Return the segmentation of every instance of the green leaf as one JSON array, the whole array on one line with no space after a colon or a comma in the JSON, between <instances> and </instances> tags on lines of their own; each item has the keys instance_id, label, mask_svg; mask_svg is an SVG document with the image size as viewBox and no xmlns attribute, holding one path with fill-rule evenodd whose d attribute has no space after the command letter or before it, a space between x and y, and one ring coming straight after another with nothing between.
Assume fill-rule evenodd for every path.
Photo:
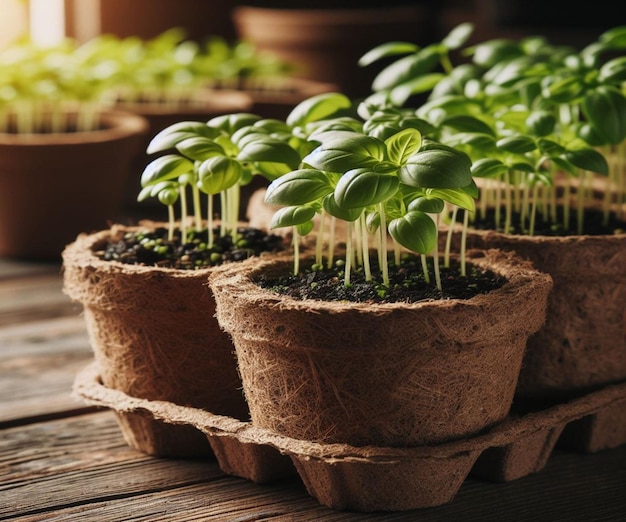
<instances>
[{"instance_id":1,"label":"green leaf","mask_svg":"<svg viewBox=\"0 0 626 522\"><path fill-rule=\"evenodd\" d=\"M442 43L445 47L451 50L459 49L462 46L468 41L474 29L474 25L472 23L466 22L458 25L452 29L448 35L443 38Z\"/></svg>"},{"instance_id":2,"label":"green leaf","mask_svg":"<svg viewBox=\"0 0 626 522\"><path fill-rule=\"evenodd\" d=\"M372 90L376 92L390 89L432 71L439 62L439 54L437 50L433 48L428 47L418 51L414 54L401 58L383 69L374 79L372 85Z\"/></svg>"},{"instance_id":3,"label":"green leaf","mask_svg":"<svg viewBox=\"0 0 626 522\"><path fill-rule=\"evenodd\" d=\"M196 161L202 161L214 155L224 155L224 150L221 146L211 139L203 137L192 137L183 140L176 145L177 150L186 157Z\"/></svg>"},{"instance_id":4,"label":"green leaf","mask_svg":"<svg viewBox=\"0 0 626 522\"><path fill-rule=\"evenodd\" d=\"M599 37L599 41L605 44L608 48L613 49L626 49L626 25L616 27L612 28L606 31Z\"/></svg>"},{"instance_id":5,"label":"green leaf","mask_svg":"<svg viewBox=\"0 0 626 522\"><path fill-rule=\"evenodd\" d=\"M318 95L310 97L296 105L287 117L286 122L290 127L299 126L316 121L323 120L344 109L349 109L352 105L351 100L343 94L339 93L323 93Z\"/></svg>"},{"instance_id":6,"label":"green leaf","mask_svg":"<svg viewBox=\"0 0 626 522\"><path fill-rule=\"evenodd\" d=\"M400 131L385 140L385 144L388 152L389 159L397 165L402 165L406 163L411 156L419 150L422 144L422 135L417 129L409 128Z\"/></svg>"},{"instance_id":7,"label":"green leaf","mask_svg":"<svg viewBox=\"0 0 626 522\"><path fill-rule=\"evenodd\" d=\"M210 119L207 123L208 126L219 130L231 136L238 130L244 127L253 125L253 124L262 119L260 116L248 113L237 113L231 114L221 115Z\"/></svg>"},{"instance_id":8,"label":"green leaf","mask_svg":"<svg viewBox=\"0 0 626 522\"><path fill-rule=\"evenodd\" d=\"M333 192L334 188L327 176L322 171L311 169L302 169L290 172L278 178L269 184L266 190L265 201L270 204L275 205L286 205L290 206L301 205L317 200Z\"/></svg>"},{"instance_id":9,"label":"green leaf","mask_svg":"<svg viewBox=\"0 0 626 522\"><path fill-rule=\"evenodd\" d=\"M174 204L178 199L181 192L177 189L172 188L168 188L162 190L158 192L157 197L161 203L168 206Z\"/></svg>"},{"instance_id":10,"label":"green leaf","mask_svg":"<svg viewBox=\"0 0 626 522\"><path fill-rule=\"evenodd\" d=\"M307 206L290 206L288 207L284 207L275 212L270 221L270 229L286 227L290 226L301 225L310 221L314 218L316 212L314 208Z\"/></svg>"},{"instance_id":11,"label":"green leaf","mask_svg":"<svg viewBox=\"0 0 626 522\"><path fill-rule=\"evenodd\" d=\"M431 150L423 150L413 155L407 164L402 167L399 172L400 181L404 184L420 188L460 188L468 185L472 182L471 169L471 162L468 156L457 151L444 149L433 149Z\"/></svg>"},{"instance_id":12,"label":"green leaf","mask_svg":"<svg viewBox=\"0 0 626 522\"><path fill-rule=\"evenodd\" d=\"M560 144L552 140L542 138L537 140L537 145L539 149L542 153L550 155L561 154L567 150Z\"/></svg>"},{"instance_id":13,"label":"green leaf","mask_svg":"<svg viewBox=\"0 0 626 522\"><path fill-rule=\"evenodd\" d=\"M388 230L393 239L401 245L410 250L419 254L428 254L433 250L437 242L437 229L435 223L426 213L418 211L411 211L404 215L389 222Z\"/></svg>"},{"instance_id":14,"label":"green leaf","mask_svg":"<svg viewBox=\"0 0 626 522\"><path fill-rule=\"evenodd\" d=\"M231 158L224 156L215 156L206 160L200 165L199 170L198 188L203 192L207 194L217 194L237 184L242 176L243 172L243 168L239 162Z\"/></svg>"},{"instance_id":15,"label":"green leaf","mask_svg":"<svg viewBox=\"0 0 626 522\"><path fill-rule=\"evenodd\" d=\"M329 214L341 220L348 222L356 221L363 212L362 208L349 209L341 207L338 205L334 198L334 194L330 194L325 196L322 202L323 208Z\"/></svg>"},{"instance_id":16,"label":"green leaf","mask_svg":"<svg viewBox=\"0 0 626 522\"><path fill-rule=\"evenodd\" d=\"M517 154L524 154L536 150L537 146L531 137L523 135L516 135L510 136L501 139L496 142L496 147L505 151Z\"/></svg>"},{"instance_id":17,"label":"green leaf","mask_svg":"<svg viewBox=\"0 0 626 522\"><path fill-rule=\"evenodd\" d=\"M598 134L609 144L618 144L626 138L626 97L617 88L610 86L600 86L593 90L587 93L582 102L582 110L584 114Z\"/></svg>"},{"instance_id":18,"label":"green leaf","mask_svg":"<svg viewBox=\"0 0 626 522\"><path fill-rule=\"evenodd\" d=\"M194 170L194 163L185 157L173 154L169 154L157 158L148 164L145 168L141 176L141 186L145 187L161 181L177 179L181 175Z\"/></svg>"},{"instance_id":19,"label":"green leaf","mask_svg":"<svg viewBox=\"0 0 626 522\"><path fill-rule=\"evenodd\" d=\"M427 189L426 194L431 197L435 197L471 212L475 210L475 196L473 196L464 189Z\"/></svg>"},{"instance_id":20,"label":"green leaf","mask_svg":"<svg viewBox=\"0 0 626 522\"><path fill-rule=\"evenodd\" d=\"M292 169L298 168L300 161L300 155L290 146L286 143L268 137L261 140L257 140L247 143L239 153L237 157L241 161L281 163L287 165Z\"/></svg>"},{"instance_id":21,"label":"green leaf","mask_svg":"<svg viewBox=\"0 0 626 522\"><path fill-rule=\"evenodd\" d=\"M473 176L480 178L491 178L498 177L510 168L500 160L493 158L481 158L473 163L471 171Z\"/></svg>"},{"instance_id":22,"label":"green leaf","mask_svg":"<svg viewBox=\"0 0 626 522\"><path fill-rule=\"evenodd\" d=\"M604 64L600 69L598 79L601 83L614 83L618 84L621 82L626 81L626 56L622 56L611 60Z\"/></svg>"},{"instance_id":23,"label":"green leaf","mask_svg":"<svg viewBox=\"0 0 626 522\"><path fill-rule=\"evenodd\" d=\"M205 123L193 121L182 121L169 126L162 130L153 137L149 143L146 151L149 154L166 151L175 148L177 144L189 138L196 137L213 138L220 132L215 129L208 127Z\"/></svg>"},{"instance_id":24,"label":"green leaf","mask_svg":"<svg viewBox=\"0 0 626 522\"><path fill-rule=\"evenodd\" d=\"M361 57L358 61L358 66L365 67L383 58L405 54L413 53L419 50L420 47L416 44L410 42L395 41L383 43L371 49L363 55Z\"/></svg>"},{"instance_id":25,"label":"green leaf","mask_svg":"<svg viewBox=\"0 0 626 522\"><path fill-rule=\"evenodd\" d=\"M485 68L490 68L500 63L507 62L513 58L521 56L522 51L518 43L512 40L506 39L493 39L474 46L473 51L473 62Z\"/></svg>"},{"instance_id":26,"label":"green leaf","mask_svg":"<svg viewBox=\"0 0 626 522\"><path fill-rule=\"evenodd\" d=\"M410 212L413 211L418 211L426 213L436 214L442 212L445 206L444 201L436 197L432 197L420 196L410 202L406 209Z\"/></svg>"},{"instance_id":27,"label":"green leaf","mask_svg":"<svg viewBox=\"0 0 626 522\"><path fill-rule=\"evenodd\" d=\"M395 105L400 107L403 106L412 95L425 93L430 91L438 85L438 83L447 77L441 73L434 72L432 73L425 73L419 77L410 79L392 88L389 95L391 100Z\"/></svg>"},{"instance_id":28,"label":"green leaf","mask_svg":"<svg viewBox=\"0 0 626 522\"><path fill-rule=\"evenodd\" d=\"M384 143L376 138L346 131L331 131L325 138L323 143L304 158L302 162L320 170L342 173L355 168L370 168L386 158L386 148Z\"/></svg>"},{"instance_id":29,"label":"green leaf","mask_svg":"<svg viewBox=\"0 0 626 522\"><path fill-rule=\"evenodd\" d=\"M441 124L452 128L461 132L469 132L495 136L495 132L492 127L480 119L476 117L465 115L454 115L443 118Z\"/></svg>"},{"instance_id":30,"label":"green leaf","mask_svg":"<svg viewBox=\"0 0 626 522\"><path fill-rule=\"evenodd\" d=\"M547 111L537 111L530 114L526 119L525 123L530 133L536 136L542 137L551 134L554 130L556 123L556 117L551 113Z\"/></svg>"},{"instance_id":31,"label":"green leaf","mask_svg":"<svg viewBox=\"0 0 626 522\"><path fill-rule=\"evenodd\" d=\"M603 175L608 175L609 171L609 167L605 156L594 149L589 148L589 149L570 150L563 155L566 160L578 168Z\"/></svg>"},{"instance_id":32,"label":"green leaf","mask_svg":"<svg viewBox=\"0 0 626 522\"><path fill-rule=\"evenodd\" d=\"M399 181L397 177L392 175L376 173L367 169L355 169L345 173L340 179L334 191L334 199L338 206L345 209L364 208L385 201L393 196L399 190Z\"/></svg>"},{"instance_id":33,"label":"green leaf","mask_svg":"<svg viewBox=\"0 0 626 522\"><path fill-rule=\"evenodd\" d=\"M314 228L314 224L312 220L296 225L296 230L298 235L301 236L305 236L311 232Z\"/></svg>"},{"instance_id":34,"label":"green leaf","mask_svg":"<svg viewBox=\"0 0 626 522\"><path fill-rule=\"evenodd\" d=\"M256 173L260 174L269 181L273 181L283 176L289 172L292 171L291 167L281 163L267 162L255 162L253 165Z\"/></svg>"}]
</instances>

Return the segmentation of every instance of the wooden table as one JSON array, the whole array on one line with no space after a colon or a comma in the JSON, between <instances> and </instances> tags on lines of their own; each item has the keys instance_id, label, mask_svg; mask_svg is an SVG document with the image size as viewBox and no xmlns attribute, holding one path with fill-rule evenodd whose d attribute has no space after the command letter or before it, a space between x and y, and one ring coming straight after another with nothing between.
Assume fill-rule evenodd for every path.
<instances>
[{"instance_id":1,"label":"wooden table","mask_svg":"<svg viewBox=\"0 0 626 522\"><path fill-rule=\"evenodd\" d=\"M0 259L0 520L39 521L83 520L100 522L133 520L220 521L475 521L626 521L626 446L587 455L556 449L542 472L507 483L490 483L468 477L453 502L443 506L408 512L362 514L330 510L308 495L300 480L259 485L223 473L214 460L187 461L152 458L130 448L123 440L113 412L88 406L70 395L75 375L93 359L79 307L69 302L62 292L61 266L53 264L18 263Z\"/></svg>"}]
</instances>

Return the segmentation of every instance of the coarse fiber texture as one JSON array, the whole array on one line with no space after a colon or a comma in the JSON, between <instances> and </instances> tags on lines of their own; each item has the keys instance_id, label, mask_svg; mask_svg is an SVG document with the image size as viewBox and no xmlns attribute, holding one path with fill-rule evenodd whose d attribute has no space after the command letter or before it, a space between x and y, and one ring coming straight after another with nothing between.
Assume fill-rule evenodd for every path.
<instances>
[{"instance_id":1,"label":"coarse fiber texture","mask_svg":"<svg viewBox=\"0 0 626 522\"><path fill-rule=\"evenodd\" d=\"M64 290L73 300L82 304L87 328L96 359L100 365L104 385L149 400L166 400L242 419L249 417L242 391L232 344L227 336L220 328L214 316L215 302L206 283L211 268L193 271L130 265L98 259L94 254L108 239L131 229L117 225L111 229L90 235L82 234L64 250ZM126 438L135 441L130 444L150 454L162 453L149 440L164 438L156 435L130 433ZM132 432L144 425L142 421L132 422L122 418L123 428ZM168 442L164 451L171 453L173 445ZM188 446L183 444L180 449L185 453Z\"/></svg>"},{"instance_id":2,"label":"coarse fiber texture","mask_svg":"<svg viewBox=\"0 0 626 522\"><path fill-rule=\"evenodd\" d=\"M467 236L468 248L495 248L514 252L533 263L536 268L550 274L554 281L554 288L549 296L546 323L529 341L518 385L517 398L532 402L550 402L567 400L610 384L626 381L626 234L606 236L574 236L560 237L507 235L491 231L469 231Z\"/></svg>"},{"instance_id":3,"label":"coarse fiber texture","mask_svg":"<svg viewBox=\"0 0 626 522\"><path fill-rule=\"evenodd\" d=\"M271 276L291 271L293 260L258 259L216 268L208 280L215 295L218 322L232 336L253 424L296 439L324 442L401 447L440 443L474 435L501 421L509 412L527 337L538 329L544 321L547 296L551 286L550 277L537 271L511 254L474 251L468 262L503 275L508 281L500 289L470 299L388 304L330 302L292 299L261 288L254 281L262 274Z\"/></svg>"},{"instance_id":4,"label":"coarse fiber texture","mask_svg":"<svg viewBox=\"0 0 626 522\"><path fill-rule=\"evenodd\" d=\"M284 481L288 477L300 476L310 494L323 504L333 508L361 511L404 510L435 506L451 501L469 474L490 481L510 481L541 471L556 446L566 446L577 451L601 451L626 444L626 383L607 387L571 401L528 414L513 414L484 434L444 444L406 448L377 447L373 446L357 447L344 444L327 444L288 438L246 422L169 402L140 399L103 386L100 379L97 363L93 362L78 374L74 384L74 394L89 404L110 408L119 413L143 412L169 423L193 426L209 438L221 469L226 473L258 482Z\"/></svg>"}]
</instances>

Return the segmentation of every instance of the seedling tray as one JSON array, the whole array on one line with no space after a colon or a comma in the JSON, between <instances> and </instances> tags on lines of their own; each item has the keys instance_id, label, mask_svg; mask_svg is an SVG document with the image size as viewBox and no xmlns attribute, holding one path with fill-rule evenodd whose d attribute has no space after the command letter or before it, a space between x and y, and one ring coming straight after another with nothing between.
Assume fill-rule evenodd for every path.
<instances>
[{"instance_id":1,"label":"seedling tray","mask_svg":"<svg viewBox=\"0 0 626 522\"><path fill-rule=\"evenodd\" d=\"M110 408L119 414L140 413L169 424L191 425L206 435L220 467L226 473L260 483L266 483L298 474L310 494L322 504L334 509L361 511L396 511L431 507L451 502L467 477L471 475L487 481L509 481L542 471L556 444L581 452L594 452L626 444L626 383L610 386L563 404L522 415L513 414L495 428L480 436L441 445L407 448L379 447L356 447L343 444L327 444L293 439L255 426L251 423L164 401L147 401L106 387L101 383L98 368L95 361L78 374L74 386L74 394L87 403Z\"/></svg>"}]
</instances>

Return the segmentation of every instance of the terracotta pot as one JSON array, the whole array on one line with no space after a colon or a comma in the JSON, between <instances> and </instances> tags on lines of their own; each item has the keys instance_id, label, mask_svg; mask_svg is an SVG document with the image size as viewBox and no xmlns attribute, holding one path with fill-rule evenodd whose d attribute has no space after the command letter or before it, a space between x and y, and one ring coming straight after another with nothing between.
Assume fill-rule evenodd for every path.
<instances>
[{"instance_id":1,"label":"terracotta pot","mask_svg":"<svg viewBox=\"0 0 626 522\"><path fill-rule=\"evenodd\" d=\"M492 252L474 252L470 262L504 276L509 280L500 289L470 299L388 304L348 303L298 300L263 289L254 282L261 276L273 276L291 272L293 260L257 259L218 268L210 275L209 284L215 295L218 322L232 336L253 425L296 439L328 443L402 447L436 444L473 436L499 423L509 413L527 337L538 329L544 321L547 296L551 286L550 277L535 270L514 256Z\"/></svg>"},{"instance_id":2,"label":"terracotta pot","mask_svg":"<svg viewBox=\"0 0 626 522\"><path fill-rule=\"evenodd\" d=\"M108 240L134 228L116 227L93 234L82 234L63 251L64 292L83 306L87 329L104 385L143 399L169 401L240 419L248 419L248 411L242 392L231 341L220 329L214 316L215 302L205 282L213 269L183 270L131 265L101 260L94 255ZM194 457L212 454L205 435L192 427L167 424L136 413L119 413L118 420L125 438L132 447L151 455L174 457Z\"/></svg>"},{"instance_id":3,"label":"terracotta pot","mask_svg":"<svg viewBox=\"0 0 626 522\"><path fill-rule=\"evenodd\" d=\"M82 43L101 34L112 34L123 38L137 36L146 39L153 38L173 27L179 27L185 30L188 39L203 42L211 35L218 35L230 40L236 36L231 18L231 9L237 3L233 0L178 0L174 3L170 0L134 0L130 2L126 0L65 0L66 19L66 34Z\"/></svg>"},{"instance_id":4,"label":"terracotta pot","mask_svg":"<svg viewBox=\"0 0 626 522\"><path fill-rule=\"evenodd\" d=\"M278 80L276 89L245 89L244 92L252 98L252 105L251 112L265 118L285 120L296 105L308 98L316 95L331 92L336 92L341 89L337 84L326 82L317 81L313 79L294 77L289 77L279 81Z\"/></svg>"},{"instance_id":5,"label":"terracotta pot","mask_svg":"<svg viewBox=\"0 0 626 522\"><path fill-rule=\"evenodd\" d=\"M554 281L554 288L549 297L546 324L530 338L516 394L517 398L529 404L562 402L598 389L608 384L625 382L626 375L626 234L599 236L573 236L561 237L508 235L492 231L469 230L466 242L470 248L494 248L515 252L522 257L531 261L536 268L550 274Z\"/></svg>"},{"instance_id":6,"label":"terracotta pot","mask_svg":"<svg viewBox=\"0 0 626 522\"><path fill-rule=\"evenodd\" d=\"M427 15L423 5L415 2L411 5L345 9L339 8L316 9L276 8L241 5L233 10L233 20L239 38L252 42L258 50L271 52L283 59L296 65L299 69L296 75L338 85L341 91L352 97L367 96L371 91L371 84L376 72L371 69L358 67L358 60L366 52L380 43L399 40L414 41L417 37L422 38L429 31Z\"/></svg>"},{"instance_id":7,"label":"terracotta pot","mask_svg":"<svg viewBox=\"0 0 626 522\"><path fill-rule=\"evenodd\" d=\"M124 189L129 178L132 161L140 151L149 129L146 120L137 115L120 111L109 111L101 115L102 129L90 132L75 132L48 134L24 134L0 133L0 256L39 260L60 261L62 249L82 231L98 230L107 227L109 222L117 218L124 199Z\"/></svg>"}]
</instances>

